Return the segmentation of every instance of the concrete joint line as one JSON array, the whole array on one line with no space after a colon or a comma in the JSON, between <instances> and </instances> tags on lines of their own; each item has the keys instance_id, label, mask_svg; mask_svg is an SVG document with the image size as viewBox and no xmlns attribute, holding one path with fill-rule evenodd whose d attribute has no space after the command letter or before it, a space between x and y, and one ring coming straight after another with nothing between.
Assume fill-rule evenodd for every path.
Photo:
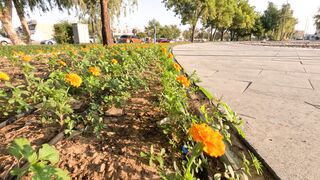
<instances>
[{"instance_id":1,"label":"concrete joint line","mask_svg":"<svg viewBox=\"0 0 320 180\"><path fill-rule=\"evenodd\" d=\"M307 103L306 104L318 109L320 109L320 105L313 104L306 101L303 103Z\"/></svg>"},{"instance_id":2,"label":"concrete joint line","mask_svg":"<svg viewBox=\"0 0 320 180\"><path fill-rule=\"evenodd\" d=\"M309 82L311 87L312 87L313 90L315 90L315 89L310 79L308 79Z\"/></svg>"},{"instance_id":3,"label":"concrete joint line","mask_svg":"<svg viewBox=\"0 0 320 180\"><path fill-rule=\"evenodd\" d=\"M248 82L248 84L242 93L243 94L244 94L246 90L250 87L253 82Z\"/></svg>"},{"instance_id":4,"label":"concrete joint line","mask_svg":"<svg viewBox=\"0 0 320 180\"><path fill-rule=\"evenodd\" d=\"M305 68L304 66L303 68L305 72L306 74L307 72Z\"/></svg>"}]
</instances>

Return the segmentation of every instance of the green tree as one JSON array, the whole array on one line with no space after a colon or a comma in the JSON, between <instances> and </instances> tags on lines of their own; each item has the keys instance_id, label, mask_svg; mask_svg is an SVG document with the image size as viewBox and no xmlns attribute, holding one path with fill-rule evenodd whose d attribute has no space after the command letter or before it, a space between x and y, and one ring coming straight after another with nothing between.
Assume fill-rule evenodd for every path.
<instances>
[{"instance_id":1,"label":"green tree","mask_svg":"<svg viewBox=\"0 0 320 180\"><path fill-rule=\"evenodd\" d=\"M252 34L259 40L264 36L264 32L265 30L261 21L261 16L260 14L256 12L256 18L255 23L252 29Z\"/></svg>"},{"instance_id":2,"label":"green tree","mask_svg":"<svg viewBox=\"0 0 320 180\"><path fill-rule=\"evenodd\" d=\"M238 0L237 6L236 10L230 30L231 38L231 40L237 40L241 37L244 37L250 35L251 37L251 31L255 24L256 16L254 9L254 7L249 4L248 0Z\"/></svg>"},{"instance_id":3,"label":"green tree","mask_svg":"<svg viewBox=\"0 0 320 180\"><path fill-rule=\"evenodd\" d=\"M91 0L77 0L75 4L74 5L79 8L79 10L83 12L79 14L82 16L88 16L88 20L90 23L93 30L94 34L98 34L96 29L102 29L101 33L104 45L111 44L113 43L113 39L111 29L111 23L115 18L119 17L122 12L125 16L127 13L127 11L133 11L133 9L137 6L138 2L137 0L100 0L100 3L97 3L97 1ZM100 13L101 24L97 21L99 14Z\"/></svg>"},{"instance_id":4,"label":"green tree","mask_svg":"<svg viewBox=\"0 0 320 180\"><path fill-rule=\"evenodd\" d=\"M196 25L200 19L205 17L209 14L212 14L211 15L215 13L215 7L214 9L215 4L215 0L163 0L163 1L168 9L172 9L174 11L175 15L177 15L181 17L181 21L183 25L188 24L190 24L192 30L191 37L191 42L193 42L194 41Z\"/></svg>"},{"instance_id":5,"label":"green tree","mask_svg":"<svg viewBox=\"0 0 320 180\"><path fill-rule=\"evenodd\" d=\"M180 37L181 32L177 25L166 25L162 27L160 27L159 35L160 37L161 38L176 39Z\"/></svg>"},{"instance_id":6,"label":"green tree","mask_svg":"<svg viewBox=\"0 0 320 180\"><path fill-rule=\"evenodd\" d=\"M214 40L213 39L216 33L216 29L220 31L222 36L221 38L223 41L223 35L225 31L226 30L231 26L235 14L237 3L236 5L236 0L218 0L220 1L216 1L214 9L215 9L215 13L210 13L203 21L205 25L205 27L210 28L210 40ZM215 29L215 30L214 34L212 34L213 29Z\"/></svg>"},{"instance_id":7,"label":"green tree","mask_svg":"<svg viewBox=\"0 0 320 180\"><path fill-rule=\"evenodd\" d=\"M273 39L277 30L279 26L281 16L280 12L275 4L269 1L267 9L265 10L263 15L261 17L261 22L265 30L266 36Z\"/></svg>"},{"instance_id":8,"label":"green tree","mask_svg":"<svg viewBox=\"0 0 320 180\"><path fill-rule=\"evenodd\" d=\"M291 39L294 34L295 29L295 25L299 22L298 21L294 16L293 18L293 11L291 8L290 4L284 4L281 9L281 18L279 30L281 32L278 32L278 40Z\"/></svg>"},{"instance_id":9,"label":"green tree","mask_svg":"<svg viewBox=\"0 0 320 180\"><path fill-rule=\"evenodd\" d=\"M151 19L153 20L150 20L145 28L145 32L149 37L153 37L156 30L157 36L157 38L160 38L161 33L160 35L159 33L161 26L159 22L155 19Z\"/></svg>"},{"instance_id":10,"label":"green tree","mask_svg":"<svg viewBox=\"0 0 320 180\"><path fill-rule=\"evenodd\" d=\"M72 25L67 21L63 21L54 25L54 37L56 41L60 44L65 44L67 43L72 44L73 42L73 34Z\"/></svg>"},{"instance_id":11,"label":"green tree","mask_svg":"<svg viewBox=\"0 0 320 180\"><path fill-rule=\"evenodd\" d=\"M145 38L149 36L144 32L138 32L136 35L141 38Z\"/></svg>"}]
</instances>

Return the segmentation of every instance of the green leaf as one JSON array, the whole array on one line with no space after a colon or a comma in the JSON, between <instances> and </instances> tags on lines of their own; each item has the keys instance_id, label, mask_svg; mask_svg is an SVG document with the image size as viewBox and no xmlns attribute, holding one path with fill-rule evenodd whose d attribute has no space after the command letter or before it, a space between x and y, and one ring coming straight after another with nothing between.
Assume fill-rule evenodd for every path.
<instances>
[{"instance_id":1,"label":"green leaf","mask_svg":"<svg viewBox=\"0 0 320 180\"><path fill-rule=\"evenodd\" d=\"M163 158L160 156L156 156L155 158L158 162L160 166L161 170L163 168L164 162Z\"/></svg>"},{"instance_id":2,"label":"green leaf","mask_svg":"<svg viewBox=\"0 0 320 180\"><path fill-rule=\"evenodd\" d=\"M70 180L71 178L69 177L69 173L66 171L59 168L54 168L55 173L54 171L54 173L56 180Z\"/></svg>"},{"instance_id":3,"label":"green leaf","mask_svg":"<svg viewBox=\"0 0 320 180\"><path fill-rule=\"evenodd\" d=\"M9 104L13 104L15 101L15 99L9 99L8 102Z\"/></svg>"},{"instance_id":4,"label":"green leaf","mask_svg":"<svg viewBox=\"0 0 320 180\"><path fill-rule=\"evenodd\" d=\"M10 144L9 149L9 153L14 156L18 159L20 159L23 157L27 159L29 163L33 164L34 163L37 161L37 156L35 152L33 150L31 146L29 141L25 138L17 138Z\"/></svg>"},{"instance_id":5,"label":"green leaf","mask_svg":"<svg viewBox=\"0 0 320 180\"><path fill-rule=\"evenodd\" d=\"M140 156L143 157L147 157L147 154L143 152L140 152Z\"/></svg>"},{"instance_id":6,"label":"green leaf","mask_svg":"<svg viewBox=\"0 0 320 180\"><path fill-rule=\"evenodd\" d=\"M212 98L213 100L213 95L211 93L201 86L199 86L199 88L211 102Z\"/></svg>"},{"instance_id":7,"label":"green leaf","mask_svg":"<svg viewBox=\"0 0 320 180\"><path fill-rule=\"evenodd\" d=\"M42 145L42 147L39 151L39 160L45 160L50 161L51 164L55 164L58 163L59 159L59 153L54 147L47 144L43 144L45 145Z\"/></svg>"},{"instance_id":8,"label":"green leaf","mask_svg":"<svg viewBox=\"0 0 320 180\"><path fill-rule=\"evenodd\" d=\"M33 173L32 180L51 180L53 175L53 168L45 165L44 163L37 163L33 165L30 168L30 169Z\"/></svg>"},{"instance_id":9,"label":"green leaf","mask_svg":"<svg viewBox=\"0 0 320 180\"><path fill-rule=\"evenodd\" d=\"M16 167L14 168L10 171L10 173L11 175L20 177L24 176L25 172L26 174L27 169L25 169L25 170L21 168Z\"/></svg>"}]
</instances>

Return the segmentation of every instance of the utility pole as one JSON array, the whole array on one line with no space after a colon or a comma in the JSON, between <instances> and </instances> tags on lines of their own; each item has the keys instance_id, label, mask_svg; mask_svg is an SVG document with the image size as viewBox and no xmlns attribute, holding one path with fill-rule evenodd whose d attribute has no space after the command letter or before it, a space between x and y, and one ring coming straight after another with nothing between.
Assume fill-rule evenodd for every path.
<instances>
[{"instance_id":1,"label":"utility pole","mask_svg":"<svg viewBox=\"0 0 320 180\"><path fill-rule=\"evenodd\" d=\"M303 37L303 40L305 40L307 34L308 26L308 18L307 16L306 23Z\"/></svg>"}]
</instances>

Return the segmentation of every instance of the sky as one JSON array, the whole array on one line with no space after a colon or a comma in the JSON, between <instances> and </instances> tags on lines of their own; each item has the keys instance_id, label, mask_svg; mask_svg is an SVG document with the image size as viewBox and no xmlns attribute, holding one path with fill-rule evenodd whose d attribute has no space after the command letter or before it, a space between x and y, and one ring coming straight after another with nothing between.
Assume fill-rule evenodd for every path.
<instances>
[{"instance_id":1,"label":"sky","mask_svg":"<svg viewBox=\"0 0 320 180\"><path fill-rule=\"evenodd\" d=\"M117 28L134 28L143 29L146 24L150 20L154 18L159 21L163 25L176 24L182 29L186 29L189 27L181 25L179 17L176 17L174 13L170 10L167 10L161 0L138 0L138 6L133 13L128 13L126 17L121 17L113 24ZM317 11L320 7L320 0L249 0L249 3L253 6L255 6L255 10L259 12L263 12L267 7L269 1L273 2L280 8L282 4L289 2L291 6L294 11L294 16L298 19L298 23L296 26L296 30L303 30L309 33L313 34L315 30L313 18ZM77 22L77 17L73 11L70 15L66 12L61 12L56 9L52 11L47 13L42 13L38 12L30 13L28 19L32 20L36 20L43 23L54 23L58 22L62 20L68 20L71 22ZM19 26L20 24L18 17L14 14L13 21L15 27Z\"/></svg>"}]
</instances>

